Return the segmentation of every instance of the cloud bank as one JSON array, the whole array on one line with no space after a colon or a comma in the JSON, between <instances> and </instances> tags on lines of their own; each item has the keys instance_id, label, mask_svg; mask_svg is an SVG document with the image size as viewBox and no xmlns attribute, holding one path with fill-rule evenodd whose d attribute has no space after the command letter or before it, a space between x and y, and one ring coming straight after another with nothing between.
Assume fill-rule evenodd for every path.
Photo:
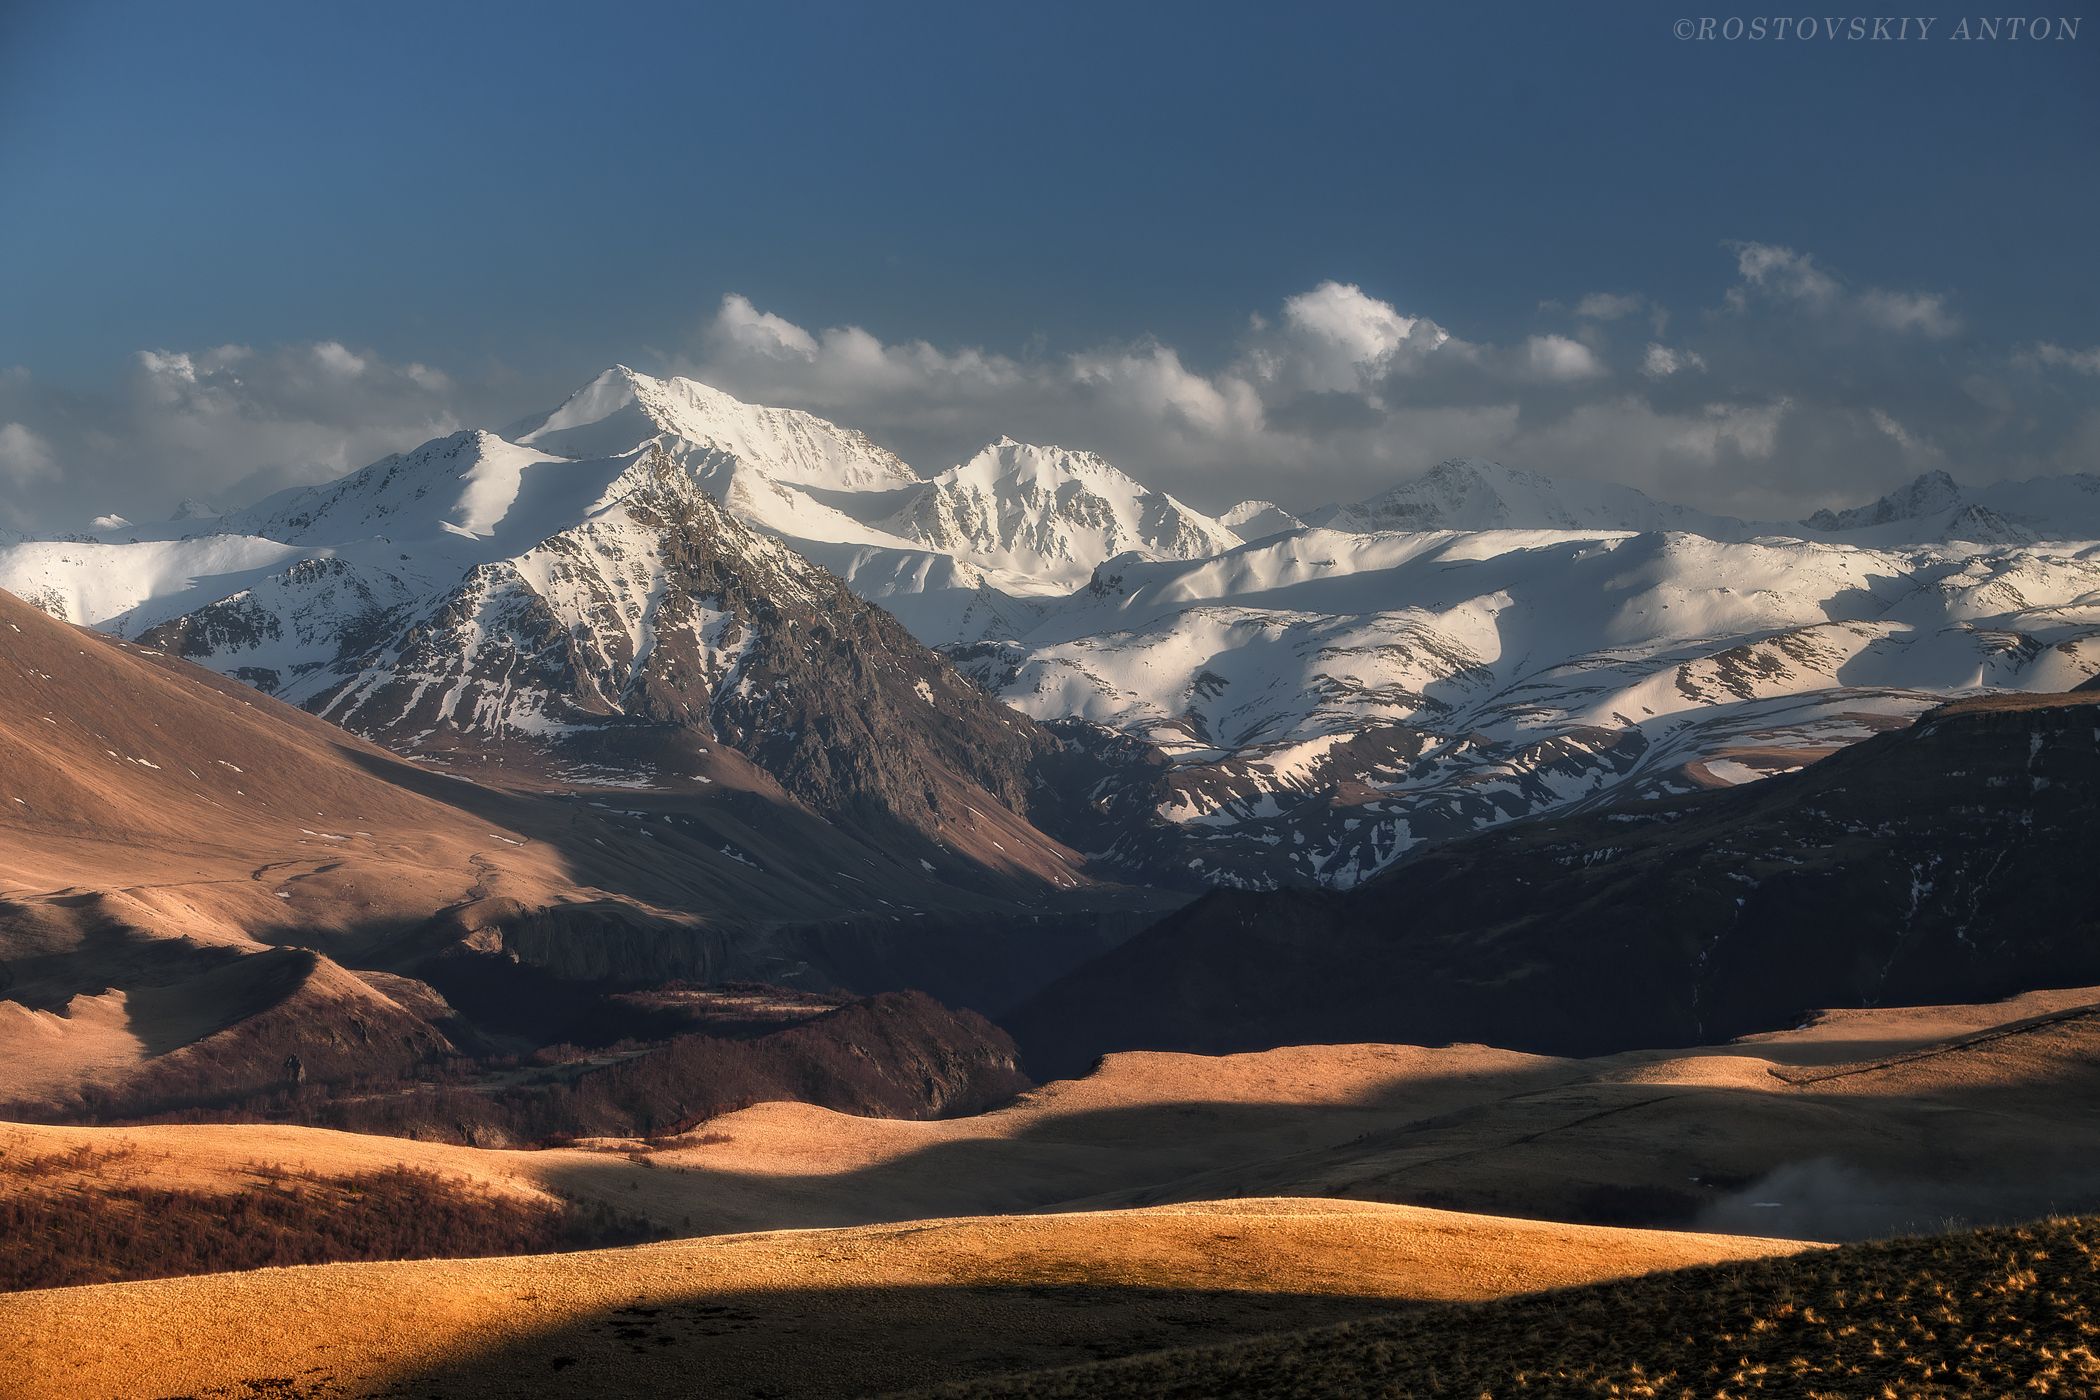
<instances>
[{"instance_id":1,"label":"cloud bank","mask_svg":"<svg viewBox=\"0 0 2100 1400\"><path fill-rule=\"evenodd\" d=\"M1368 495L1452 455L1489 456L1554 475L1625 482L1669 499L1746 515L1781 518L1859 502L1932 468L1972 480L2100 469L2100 349L2037 341L2002 347L1974 338L1950 291L1880 286L1775 243L1737 242L1722 248L1707 305L1671 308L1636 290L1589 291L1540 302L1536 324L1504 337L1474 336L1350 281L1327 280L1249 315L1235 342L1196 353L1151 337L1051 353L888 340L861 326L805 327L732 292L697 320L688 344L660 365L757 401L808 409L866 431L931 473L1001 434L1099 451L1142 478L1215 510L1250 495L1298 507ZM293 346L139 350L100 394L58 393L23 369L0 371L0 524L60 529L109 510L147 519L185 497L235 504L285 484L324 479L468 423L495 426L547 403L514 401L474 379L326 341Z\"/></svg>"}]
</instances>

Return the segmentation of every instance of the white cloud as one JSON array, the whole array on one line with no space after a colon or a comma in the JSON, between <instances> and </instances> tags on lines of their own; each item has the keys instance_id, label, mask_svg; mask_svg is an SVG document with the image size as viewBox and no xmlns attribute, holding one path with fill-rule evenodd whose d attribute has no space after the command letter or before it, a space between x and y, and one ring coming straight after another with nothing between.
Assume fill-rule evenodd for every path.
<instances>
[{"instance_id":1,"label":"white cloud","mask_svg":"<svg viewBox=\"0 0 2100 1400\"><path fill-rule=\"evenodd\" d=\"M748 298L736 293L724 297L707 332L711 349L758 355L769 359L814 362L820 353L818 343L809 333L779 315L759 311Z\"/></svg>"},{"instance_id":2,"label":"white cloud","mask_svg":"<svg viewBox=\"0 0 2100 1400\"><path fill-rule=\"evenodd\" d=\"M1816 264L1813 257L1783 246L1753 242L1738 242L1729 245L1737 255L1737 270L1743 284L1779 298L1799 302L1818 309L1830 306L1838 300L1842 288L1836 278ZM1740 306L1741 288L1730 296Z\"/></svg>"},{"instance_id":3,"label":"white cloud","mask_svg":"<svg viewBox=\"0 0 2100 1400\"><path fill-rule=\"evenodd\" d=\"M1101 395L1127 411L1177 429L1216 439L1259 432L1263 415L1259 397L1249 384L1228 374L1211 379L1186 369L1176 351L1154 342L1125 349L1074 355L1068 363L1073 383Z\"/></svg>"},{"instance_id":4,"label":"white cloud","mask_svg":"<svg viewBox=\"0 0 2100 1400\"><path fill-rule=\"evenodd\" d=\"M1285 300L1281 326L1272 329L1258 321L1243 364L1251 377L1318 392L1354 391L1389 373L1405 373L1451 342L1450 333L1429 318L1405 315L1389 303L1368 294L1355 284L1328 281Z\"/></svg>"},{"instance_id":5,"label":"white cloud","mask_svg":"<svg viewBox=\"0 0 2100 1400\"><path fill-rule=\"evenodd\" d=\"M1661 380L1682 372L1702 372L1707 368L1704 358L1696 351L1672 348L1657 342L1650 342L1646 348L1640 372L1650 379Z\"/></svg>"},{"instance_id":6,"label":"white cloud","mask_svg":"<svg viewBox=\"0 0 2100 1400\"><path fill-rule=\"evenodd\" d=\"M316 363L326 372L354 379L363 374L367 366L366 360L350 351L339 342L325 341L312 345L311 352Z\"/></svg>"},{"instance_id":7,"label":"white cloud","mask_svg":"<svg viewBox=\"0 0 2100 1400\"><path fill-rule=\"evenodd\" d=\"M2050 367L2067 369L2080 374L2100 376L2100 346L2081 350L2073 349L2049 342L2038 342L2015 353L2014 362L2024 368Z\"/></svg>"},{"instance_id":8,"label":"white cloud","mask_svg":"<svg viewBox=\"0 0 2100 1400\"><path fill-rule=\"evenodd\" d=\"M1946 309L1943 298L1936 293L1902 292L1870 289L1859 296L1858 304L1862 313L1869 322L1892 331L1914 331L1932 339L1944 339L1953 335L1960 329L1960 318Z\"/></svg>"},{"instance_id":9,"label":"white cloud","mask_svg":"<svg viewBox=\"0 0 2100 1400\"><path fill-rule=\"evenodd\" d=\"M55 476L57 467L50 444L38 434L19 422L0 423L0 477L18 486Z\"/></svg>"},{"instance_id":10,"label":"white cloud","mask_svg":"<svg viewBox=\"0 0 2100 1400\"><path fill-rule=\"evenodd\" d=\"M1869 288L1856 294L1848 293L1838 278L1811 256L1783 246L1748 242L1727 245L1735 251L1740 282L1727 293L1726 305L1737 313L1747 310L1754 296L1781 304L1794 306L1847 323L1895 333L1915 333L1930 339L1946 339L1960 332L1961 322L1940 293Z\"/></svg>"},{"instance_id":11,"label":"white cloud","mask_svg":"<svg viewBox=\"0 0 2100 1400\"><path fill-rule=\"evenodd\" d=\"M1589 346L1564 336L1549 334L1530 337L1524 345L1523 362L1528 373L1535 378L1551 381L1572 381L1598 377L1606 371Z\"/></svg>"}]
</instances>

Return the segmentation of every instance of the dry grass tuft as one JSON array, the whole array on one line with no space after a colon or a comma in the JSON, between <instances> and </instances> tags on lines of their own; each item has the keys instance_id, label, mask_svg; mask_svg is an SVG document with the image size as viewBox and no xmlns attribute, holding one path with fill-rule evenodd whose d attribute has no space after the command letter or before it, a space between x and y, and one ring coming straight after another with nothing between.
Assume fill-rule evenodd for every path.
<instances>
[{"instance_id":1,"label":"dry grass tuft","mask_svg":"<svg viewBox=\"0 0 2100 1400\"><path fill-rule=\"evenodd\" d=\"M1714 1266L1481 1304L1439 1307L1372 1321L953 1387L930 1394L979 1397L1448 1396L1492 1400L1521 1396L1639 1397L1830 1396L1951 1397L2016 1394L2069 1396L2100 1394L2100 1216L1854 1246L1759 1262Z\"/></svg>"}]
</instances>

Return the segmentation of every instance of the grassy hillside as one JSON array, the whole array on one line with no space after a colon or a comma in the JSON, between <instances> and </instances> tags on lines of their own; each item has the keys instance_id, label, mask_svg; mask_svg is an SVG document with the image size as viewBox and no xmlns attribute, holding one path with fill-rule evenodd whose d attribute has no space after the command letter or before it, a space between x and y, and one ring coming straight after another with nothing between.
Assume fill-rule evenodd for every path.
<instances>
[{"instance_id":1,"label":"grassy hillside","mask_svg":"<svg viewBox=\"0 0 2100 1400\"><path fill-rule=\"evenodd\" d=\"M949 1388L933 1394L980 1397L1130 1397L1515 1396L1870 1396L2091 1395L2100 1382L2100 1218L2087 1216L1714 1266L1474 1305L1449 1306L1211 1348L1189 1349Z\"/></svg>"},{"instance_id":2,"label":"grassy hillside","mask_svg":"<svg viewBox=\"0 0 2100 1400\"><path fill-rule=\"evenodd\" d=\"M1357 1203L1274 1199L1201 1203L1153 1210L980 1216L831 1230L788 1230L561 1254L389 1263L346 1263L0 1294L0 1395L59 1400L186 1395L513 1400L522 1396L706 1396L833 1400L1378 1317L1405 1305L1485 1298L1804 1248L1786 1241L1571 1226Z\"/></svg>"}]
</instances>

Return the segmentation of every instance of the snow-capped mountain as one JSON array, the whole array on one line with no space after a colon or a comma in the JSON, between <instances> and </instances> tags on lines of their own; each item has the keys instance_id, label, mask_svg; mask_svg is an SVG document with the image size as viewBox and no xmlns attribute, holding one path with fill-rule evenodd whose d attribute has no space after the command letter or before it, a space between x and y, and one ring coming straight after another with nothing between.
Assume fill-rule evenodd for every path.
<instances>
[{"instance_id":1,"label":"snow-capped mountain","mask_svg":"<svg viewBox=\"0 0 2100 1400\"><path fill-rule=\"evenodd\" d=\"M1693 531L1714 538L1739 539L1749 533L1742 521L1659 502L1634 488L1607 483L1553 480L1541 474L1482 459L1449 459L1417 478L1353 505L1328 505L1308 513L1304 522L1312 527L1357 531L1545 529L1649 531L1668 530Z\"/></svg>"},{"instance_id":2,"label":"snow-capped mountain","mask_svg":"<svg viewBox=\"0 0 2100 1400\"><path fill-rule=\"evenodd\" d=\"M1886 495L1867 505L1838 512L1822 510L1807 518L1803 523L1817 530L1831 532L1862 529L1901 521L1907 522L1953 511L1963 503L1963 493L1952 477L1944 471L1934 471L1920 476L1900 490Z\"/></svg>"},{"instance_id":3,"label":"snow-capped mountain","mask_svg":"<svg viewBox=\"0 0 2100 1400\"><path fill-rule=\"evenodd\" d=\"M1875 545L1922 541L1959 542L1986 545L2100 538L2100 475L2082 474L2004 482L1981 488L1965 488L1943 470L1926 474L1867 505L1836 512L1820 511L1803 522L1804 534Z\"/></svg>"},{"instance_id":4,"label":"snow-capped mountain","mask_svg":"<svg viewBox=\"0 0 2100 1400\"><path fill-rule=\"evenodd\" d=\"M1170 564L1118 564L1020 638L954 653L983 684L1040 720L1077 717L1141 740L1167 762L1118 777L1130 810L1150 806L1150 828L1102 834L1118 858L1152 869L1193 868L1215 883L1354 883L1422 845L1535 813L1748 781L1797 767L1955 695L1991 688L2064 691L2100 671L2100 547L1975 549L1935 546L1883 550L1779 538L1736 543L1680 533L1505 531L1364 534L1309 530L1256 542L1212 559Z\"/></svg>"},{"instance_id":5,"label":"snow-capped mountain","mask_svg":"<svg viewBox=\"0 0 2100 1400\"><path fill-rule=\"evenodd\" d=\"M1153 560L1203 558L1234 546L1240 539L1230 528L1163 493L1151 491L1097 455L1002 439L908 494L900 505L871 524L920 546L1033 582L1038 591L1064 591L1084 583L1098 563L1125 554Z\"/></svg>"},{"instance_id":6,"label":"snow-capped mountain","mask_svg":"<svg viewBox=\"0 0 2100 1400\"><path fill-rule=\"evenodd\" d=\"M287 492L223 522L229 533L125 544L38 543L0 557L0 580L57 615L93 623L214 667L410 755L487 764L564 779L671 788L775 783L815 811L861 825L886 823L997 870L1070 883L1065 854L1024 822L1029 766L1047 742L1027 720L990 700L885 614L856 598L834 576L729 515L704 486L728 459L719 449L664 436L614 458L576 460L468 431L383 460L330 485Z\"/></svg>"},{"instance_id":7,"label":"snow-capped mountain","mask_svg":"<svg viewBox=\"0 0 2100 1400\"><path fill-rule=\"evenodd\" d=\"M1236 504L1219 517L1219 521L1245 542L1304 527L1306 522L1270 501L1249 499Z\"/></svg>"},{"instance_id":8,"label":"snow-capped mountain","mask_svg":"<svg viewBox=\"0 0 2100 1400\"><path fill-rule=\"evenodd\" d=\"M1030 812L1120 876L1216 884L1352 883L1433 841L1518 817L1785 772L1954 694L1992 688L2065 689L2100 671L2100 544L2100 477L2063 477L1969 491L1938 477L1868 507L1793 525L1747 523L1659 503L1629 488L1564 482L1482 461L1455 461L1361 504L1297 517L1259 500L1212 519L1089 454L1002 440L929 480L859 434L797 411L750 406L703 385L615 368L507 435L464 431L242 510L61 541L0 542L0 583L59 616L159 643L415 754L498 755L545 773L654 783L773 782L825 813L876 812L938 842L1062 877L1063 857L1016 815ZM957 677L928 647L942 649L1003 707Z\"/></svg>"}]
</instances>

